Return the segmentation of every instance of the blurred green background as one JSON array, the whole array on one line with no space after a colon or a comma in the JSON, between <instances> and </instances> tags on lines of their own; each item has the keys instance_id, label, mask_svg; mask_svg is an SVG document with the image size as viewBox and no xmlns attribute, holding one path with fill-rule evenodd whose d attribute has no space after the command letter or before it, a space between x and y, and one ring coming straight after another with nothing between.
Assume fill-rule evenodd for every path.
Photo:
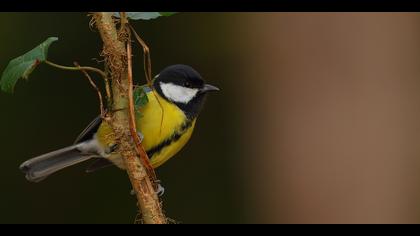
<instances>
[{"instance_id":1,"label":"blurred green background","mask_svg":"<svg viewBox=\"0 0 420 236\"><path fill-rule=\"evenodd\" d=\"M135 198L129 195L131 188L125 172L111 168L91 174L84 173L85 165L67 169L38 184L28 183L17 167L26 159L71 144L80 131L98 114L98 102L97 95L80 73L59 70L42 64L31 76L29 81L19 81L14 95L0 93L1 119L1 135L3 164L0 183L2 195L0 203L0 222L57 223L132 223L136 214ZM181 222L239 222L239 203L234 198L234 161L228 156L235 156L234 138L235 120L221 115L233 107L228 91L233 88L225 73L234 62L232 52L226 51L227 45L225 19L232 20L228 15L183 13L172 17L164 17L156 20L131 23L151 48L154 74L170 64L189 64L198 70L206 80L223 88L223 92L210 98L200 118L194 137L185 149L174 159L157 171L166 192L163 198L167 216ZM93 58L100 60L101 41L97 31L89 28L90 17L85 13L0 13L1 45L0 68L4 69L9 60L28 51L50 36L58 36L60 42L50 48L49 59L62 65L71 65L76 60L82 65L100 66ZM136 45L134 74L138 84L144 83L141 48ZM95 79L101 84L100 78Z\"/></svg>"},{"instance_id":2,"label":"blurred green background","mask_svg":"<svg viewBox=\"0 0 420 236\"><path fill-rule=\"evenodd\" d=\"M199 71L207 81L220 87L222 91L209 97L189 143L176 157L157 170L166 191L163 200L167 216L183 223L420 223L420 92L420 14L412 13L180 13L173 16L131 23L151 48L154 75L170 64L189 64ZM18 82L14 95L0 93L0 141L2 164L0 170L0 223L133 223L136 213L135 198L129 195L130 185L125 172L111 168L88 174L84 173L84 164L60 172L37 184L27 182L17 167L26 159L71 144L80 131L98 114L98 97L80 73L64 71L42 65L31 75L30 80ZM88 27L90 19L86 13L0 13L0 69L4 70L9 60L23 54L51 36L58 36L60 40L52 45L49 52L49 60L64 65L77 61L82 65L99 66L94 58L100 60L101 41L96 31ZM136 47L134 75L138 83L144 83L140 48Z\"/></svg>"}]
</instances>

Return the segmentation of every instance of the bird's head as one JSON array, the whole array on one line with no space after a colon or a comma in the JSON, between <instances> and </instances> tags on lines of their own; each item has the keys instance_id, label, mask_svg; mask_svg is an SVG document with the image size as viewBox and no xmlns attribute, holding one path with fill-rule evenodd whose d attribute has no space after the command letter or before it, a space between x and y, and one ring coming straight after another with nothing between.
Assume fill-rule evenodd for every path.
<instances>
[{"instance_id":1,"label":"bird's head","mask_svg":"<svg viewBox=\"0 0 420 236\"><path fill-rule=\"evenodd\" d=\"M219 88L209 84L206 84L199 73L190 66L178 64L169 66L162 70L155 78L153 82L153 87L159 94L161 96L169 102L173 103L179 107L184 112L188 118L193 118L197 117L203 105L207 93L213 91L219 91Z\"/></svg>"}]
</instances>

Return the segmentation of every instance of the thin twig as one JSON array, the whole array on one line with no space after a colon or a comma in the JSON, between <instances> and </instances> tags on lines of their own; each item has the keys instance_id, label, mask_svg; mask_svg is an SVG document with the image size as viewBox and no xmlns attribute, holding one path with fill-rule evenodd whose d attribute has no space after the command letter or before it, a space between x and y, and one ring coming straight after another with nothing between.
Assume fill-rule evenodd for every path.
<instances>
[{"instance_id":1,"label":"thin twig","mask_svg":"<svg viewBox=\"0 0 420 236\"><path fill-rule=\"evenodd\" d=\"M152 88L152 77L151 60L150 52L149 48L142 38L138 35L134 28L130 25L129 25L132 32L134 33L135 37L142 47L143 48L144 56L144 67L146 80L149 87ZM164 110L160 100L156 93L156 92L153 88L152 92L158 103L160 107L161 111L161 116L159 134L160 136L162 132L164 114Z\"/></svg>"},{"instance_id":2,"label":"thin twig","mask_svg":"<svg viewBox=\"0 0 420 236\"><path fill-rule=\"evenodd\" d=\"M136 150L139 155L149 174L152 179L153 183L156 181L156 175L153 168L150 163L149 159L141 144L141 140L137 134L136 121L133 94L133 90L134 84L133 86L132 65L132 57L131 36L129 32L127 43L127 51L128 73L128 89L129 111L130 131L132 136L135 143Z\"/></svg>"},{"instance_id":3,"label":"thin twig","mask_svg":"<svg viewBox=\"0 0 420 236\"><path fill-rule=\"evenodd\" d=\"M97 68L93 67L84 66L74 67L60 65L47 60L44 62L49 65L60 69L77 71L84 70L86 71L87 70L95 72L101 75L103 78L105 82L105 88L107 96L108 100L109 99L111 98L111 94L110 83L108 78L105 72Z\"/></svg>"},{"instance_id":4,"label":"thin twig","mask_svg":"<svg viewBox=\"0 0 420 236\"><path fill-rule=\"evenodd\" d=\"M112 97L111 82L109 78L109 69L107 66L105 69L105 74L106 76L104 77L105 85L105 89L106 93L107 101L108 108L111 107ZM105 59L102 60L105 61Z\"/></svg>"},{"instance_id":5,"label":"thin twig","mask_svg":"<svg viewBox=\"0 0 420 236\"><path fill-rule=\"evenodd\" d=\"M105 76L104 79L105 84L105 88L108 106L110 106L111 105L112 95L111 91L110 82L107 76Z\"/></svg>"},{"instance_id":6,"label":"thin twig","mask_svg":"<svg viewBox=\"0 0 420 236\"><path fill-rule=\"evenodd\" d=\"M147 45L137 33L134 28L130 25L130 27L135 36L137 40L141 45L143 49L144 53L144 67L147 83L150 87L152 84L152 79L151 62L150 51L148 46Z\"/></svg>"},{"instance_id":7,"label":"thin twig","mask_svg":"<svg viewBox=\"0 0 420 236\"><path fill-rule=\"evenodd\" d=\"M99 89L92 79L86 71L86 70L81 68L80 65L76 62L74 62L74 65L78 68L79 68L82 73L83 73L88 80L91 85L96 91L97 92L100 104L100 109L101 117L104 118L105 118L105 112L103 100L102 95Z\"/></svg>"},{"instance_id":8,"label":"thin twig","mask_svg":"<svg viewBox=\"0 0 420 236\"><path fill-rule=\"evenodd\" d=\"M86 70L93 71L99 74L104 78L106 78L106 76L105 72L97 68L84 66L76 67L65 66L54 63L50 61L46 60L45 63L49 65L60 69L69 70L78 71L82 70Z\"/></svg>"}]
</instances>

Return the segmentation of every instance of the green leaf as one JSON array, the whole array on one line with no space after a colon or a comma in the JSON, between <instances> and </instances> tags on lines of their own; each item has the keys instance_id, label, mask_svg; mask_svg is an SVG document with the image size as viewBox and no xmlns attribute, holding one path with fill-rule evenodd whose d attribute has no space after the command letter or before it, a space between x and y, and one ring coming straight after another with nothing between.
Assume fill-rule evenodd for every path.
<instances>
[{"instance_id":1,"label":"green leaf","mask_svg":"<svg viewBox=\"0 0 420 236\"><path fill-rule=\"evenodd\" d=\"M23 55L11 60L5 70L4 70L0 80L0 85L2 90L9 93L13 93L15 85L20 78L28 79L29 76L36 67L38 65L43 62L47 59L48 49L52 42L59 40L57 37L51 37L30 51Z\"/></svg>"},{"instance_id":2,"label":"green leaf","mask_svg":"<svg viewBox=\"0 0 420 236\"><path fill-rule=\"evenodd\" d=\"M134 88L133 94L134 100L135 110L138 116L139 115L140 115L139 109L142 107L144 107L148 102L147 91L150 90L146 85L142 85L144 86L139 86Z\"/></svg>"},{"instance_id":3,"label":"green leaf","mask_svg":"<svg viewBox=\"0 0 420 236\"><path fill-rule=\"evenodd\" d=\"M136 20L148 20L157 18L161 16L170 16L176 13L177 12L126 12L126 14L129 19ZM120 16L119 12L115 12L114 15L115 16L119 18Z\"/></svg>"}]
</instances>

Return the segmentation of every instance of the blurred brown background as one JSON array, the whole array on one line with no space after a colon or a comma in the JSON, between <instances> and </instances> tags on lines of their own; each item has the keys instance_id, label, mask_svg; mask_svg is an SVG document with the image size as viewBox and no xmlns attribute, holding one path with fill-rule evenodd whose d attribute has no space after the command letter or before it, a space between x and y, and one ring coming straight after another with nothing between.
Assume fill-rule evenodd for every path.
<instances>
[{"instance_id":1,"label":"blurred brown background","mask_svg":"<svg viewBox=\"0 0 420 236\"><path fill-rule=\"evenodd\" d=\"M166 189L164 204L168 216L184 223L420 223L420 43L420 14L410 13L180 13L174 16L132 23L151 48L154 74L169 64L183 63L192 65L210 82L221 87L222 91L209 97L192 139L179 155L157 171ZM58 70L44 65L37 69L28 82L19 82L14 95L0 94L1 181L0 223L132 223L135 215L135 199L129 195L130 187L125 173L114 168L87 175L83 172L85 165L63 171L38 184L28 183L16 167L27 158L68 145L98 112L96 95L79 73ZM89 30L87 13L0 13L0 20L0 69L4 70L9 60L29 50L50 36L57 36L61 39L50 48L49 60L63 64L71 64L75 60L84 65L97 65L93 58L99 58L100 42L97 32ZM138 63L135 71L139 83L143 83L140 57L137 53Z\"/></svg>"}]
</instances>

